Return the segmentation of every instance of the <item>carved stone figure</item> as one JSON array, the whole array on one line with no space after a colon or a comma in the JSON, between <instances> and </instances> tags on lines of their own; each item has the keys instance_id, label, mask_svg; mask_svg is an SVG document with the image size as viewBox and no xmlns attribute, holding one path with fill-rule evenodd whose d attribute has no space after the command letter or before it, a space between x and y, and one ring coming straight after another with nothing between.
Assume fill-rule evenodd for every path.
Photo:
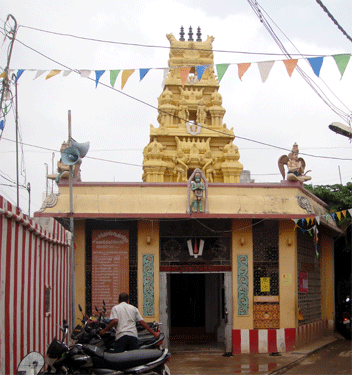
<instances>
[{"instance_id":1,"label":"carved stone figure","mask_svg":"<svg viewBox=\"0 0 352 375\"><path fill-rule=\"evenodd\" d=\"M182 124L185 124L189 119L189 112L186 100L184 99L182 99L180 103L178 115Z\"/></svg>"},{"instance_id":2,"label":"carved stone figure","mask_svg":"<svg viewBox=\"0 0 352 375\"><path fill-rule=\"evenodd\" d=\"M197 110L197 123L201 123L199 124L203 125L205 124L206 116L206 108L204 100L202 100L204 99L200 100Z\"/></svg>"},{"instance_id":3,"label":"carved stone figure","mask_svg":"<svg viewBox=\"0 0 352 375\"><path fill-rule=\"evenodd\" d=\"M183 182L187 181L187 173L188 167L186 163L187 163L188 159L184 153L181 149L179 149L173 159L173 160L175 164L175 168L174 170L177 175L177 182Z\"/></svg>"},{"instance_id":4,"label":"carved stone figure","mask_svg":"<svg viewBox=\"0 0 352 375\"><path fill-rule=\"evenodd\" d=\"M209 182L214 182L213 176L215 171L214 167L213 167L216 161L216 157L215 159L213 158L211 150L207 150L203 157L202 156L201 163L205 165L203 165L202 170L206 177Z\"/></svg>"},{"instance_id":5,"label":"carved stone figure","mask_svg":"<svg viewBox=\"0 0 352 375\"><path fill-rule=\"evenodd\" d=\"M310 170L304 172L306 164L303 158L298 157L299 152L297 142L293 146L291 153L287 156L288 155L283 155L279 158L278 163L279 169L284 179L285 179L285 170L284 165L286 164L288 169L287 176L287 180L294 181L304 182L309 180L312 178L306 175Z\"/></svg>"},{"instance_id":6,"label":"carved stone figure","mask_svg":"<svg viewBox=\"0 0 352 375\"><path fill-rule=\"evenodd\" d=\"M203 212L203 191L205 190L205 186L202 180L201 179L201 174L197 172L196 172L194 176L194 180L192 181L191 182L191 189L193 193L195 198L192 203L190 208L191 212Z\"/></svg>"}]
</instances>

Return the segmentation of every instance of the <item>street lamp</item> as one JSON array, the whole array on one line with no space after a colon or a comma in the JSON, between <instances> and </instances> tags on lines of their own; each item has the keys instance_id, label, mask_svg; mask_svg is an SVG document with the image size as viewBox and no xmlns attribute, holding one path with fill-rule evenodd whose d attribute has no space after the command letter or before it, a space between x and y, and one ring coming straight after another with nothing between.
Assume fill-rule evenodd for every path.
<instances>
[{"instance_id":1,"label":"street lamp","mask_svg":"<svg viewBox=\"0 0 352 375\"><path fill-rule=\"evenodd\" d=\"M338 122L334 122L329 125L329 127L330 129L336 133L337 133L352 139L352 130L351 126L348 126Z\"/></svg>"}]
</instances>

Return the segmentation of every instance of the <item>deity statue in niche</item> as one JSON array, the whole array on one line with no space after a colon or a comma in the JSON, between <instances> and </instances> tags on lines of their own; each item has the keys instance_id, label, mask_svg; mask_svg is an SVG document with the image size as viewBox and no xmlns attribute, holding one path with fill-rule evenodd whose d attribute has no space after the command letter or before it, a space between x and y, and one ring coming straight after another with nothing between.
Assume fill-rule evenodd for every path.
<instances>
[{"instance_id":1,"label":"deity statue in niche","mask_svg":"<svg viewBox=\"0 0 352 375\"><path fill-rule=\"evenodd\" d=\"M288 169L287 176L287 180L294 181L304 182L309 180L312 178L306 175L310 170L304 172L306 164L303 158L298 157L299 152L297 142L293 146L291 153L287 156L288 155L283 155L279 158L278 163L279 169L284 179L285 179L285 170L284 165L286 164Z\"/></svg>"},{"instance_id":2,"label":"deity statue in niche","mask_svg":"<svg viewBox=\"0 0 352 375\"><path fill-rule=\"evenodd\" d=\"M201 174L197 171L194 176L194 178L191 182L191 190L193 193L195 198L192 203L190 207L190 211L193 212L203 212L203 193L205 189L205 186L201 178Z\"/></svg>"}]
</instances>

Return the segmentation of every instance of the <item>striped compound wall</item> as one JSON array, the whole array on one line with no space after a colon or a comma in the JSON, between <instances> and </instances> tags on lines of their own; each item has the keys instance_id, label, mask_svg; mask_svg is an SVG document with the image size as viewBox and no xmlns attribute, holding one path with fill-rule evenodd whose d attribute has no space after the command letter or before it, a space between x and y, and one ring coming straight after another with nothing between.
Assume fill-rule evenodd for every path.
<instances>
[{"instance_id":1,"label":"striped compound wall","mask_svg":"<svg viewBox=\"0 0 352 375\"><path fill-rule=\"evenodd\" d=\"M233 354L242 353L261 353L282 352L293 351L295 344L296 328L290 328L288 329L275 329L263 330L235 329L232 334L233 350Z\"/></svg>"},{"instance_id":2,"label":"striped compound wall","mask_svg":"<svg viewBox=\"0 0 352 375\"><path fill-rule=\"evenodd\" d=\"M70 252L67 232L59 223L51 219L51 230L46 230L24 215L15 207L0 196L0 278L1 282L0 317L0 374L16 374L18 364L25 355L32 351L38 351L45 355L46 346L52 341L54 336L61 337L58 325L62 326L63 319L71 320L71 295L70 291L71 275L71 252Z\"/></svg>"},{"instance_id":3,"label":"striped compound wall","mask_svg":"<svg viewBox=\"0 0 352 375\"><path fill-rule=\"evenodd\" d=\"M328 334L332 334L334 331L334 326L333 321L319 321L295 328L259 330L240 329L232 331L233 354L248 353L261 353L284 352L288 352L308 344Z\"/></svg>"}]
</instances>

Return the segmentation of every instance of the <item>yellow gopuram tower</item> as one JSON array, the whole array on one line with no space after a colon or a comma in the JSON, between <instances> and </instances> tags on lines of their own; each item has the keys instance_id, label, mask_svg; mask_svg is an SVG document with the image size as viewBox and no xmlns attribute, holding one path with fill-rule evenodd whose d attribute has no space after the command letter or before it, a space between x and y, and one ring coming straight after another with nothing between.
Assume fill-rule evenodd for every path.
<instances>
[{"instance_id":1,"label":"yellow gopuram tower","mask_svg":"<svg viewBox=\"0 0 352 375\"><path fill-rule=\"evenodd\" d=\"M223 120L226 111L222 106L222 95L218 92L219 86L218 79L214 72L214 64L212 46L215 37L208 36L206 40L202 41L200 28L197 29L197 39L193 41L193 32L190 26L187 42L184 38L183 26L181 28L180 39L176 40L172 33L167 35L170 44L169 69L162 94L158 97L158 119L159 127L150 126L150 142L143 151L143 182L186 182L196 168L202 170L208 182L225 183L239 183L243 167L239 160L239 154L238 147L233 144L235 137L232 129L228 129Z\"/></svg>"}]
</instances>

